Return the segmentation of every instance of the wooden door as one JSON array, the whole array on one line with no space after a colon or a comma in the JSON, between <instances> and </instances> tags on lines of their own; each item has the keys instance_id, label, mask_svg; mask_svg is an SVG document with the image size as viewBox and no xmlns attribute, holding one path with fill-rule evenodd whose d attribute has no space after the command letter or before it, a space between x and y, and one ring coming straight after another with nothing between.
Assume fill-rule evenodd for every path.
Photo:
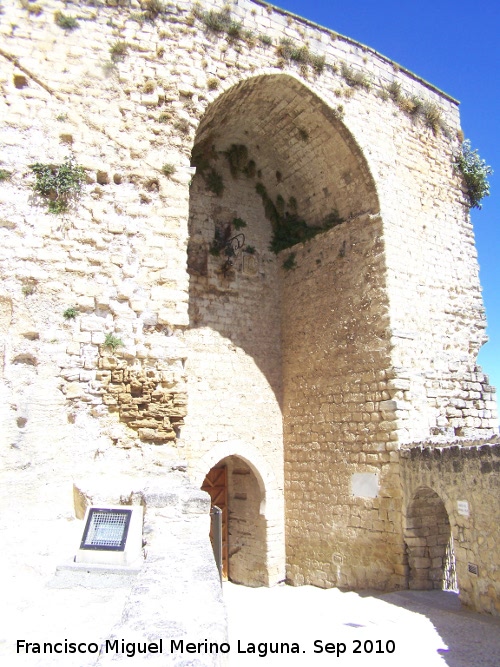
<instances>
[{"instance_id":1,"label":"wooden door","mask_svg":"<svg viewBox=\"0 0 500 667\"><path fill-rule=\"evenodd\" d=\"M219 507L222 511L222 576L224 581L228 580L229 561L228 554L229 549L228 540L228 505L227 500L228 496L227 485L227 467L223 465L211 469L207 475L202 485L201 489L209 494L211 498L211 505ZM212 533L210 537L212 541Z\"/></svg>"}]
</instances>

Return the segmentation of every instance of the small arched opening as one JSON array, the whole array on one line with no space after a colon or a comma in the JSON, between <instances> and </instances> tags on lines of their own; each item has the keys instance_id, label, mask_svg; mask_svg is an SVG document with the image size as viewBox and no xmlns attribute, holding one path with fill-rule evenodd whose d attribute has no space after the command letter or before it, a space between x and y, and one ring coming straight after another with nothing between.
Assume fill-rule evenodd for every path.
<instances>
[{"instance_id":1,"label":"small arched opening","mask_svg":"<svg viewBox=\"0 0 500 667\"><path fill-rule=\"evenodd\" d=\"M212 503L222 509L223 579L250 586L269 585L267 561L267 537L266 520L262 510L265 506L265 499L263 486L251 466L244 459L233 455L224 458L211 468L204 480L201 488L210 495Z\"/></svg>"},{"instance_id":2,"label":"small arched opening","mask_svg":"<svg viewBox=\"0 0 500 667\"><path fill-rule=\"evenodd\" d=\"M424 590L458 590L453 539L448 513L443 501L435 491L428 487L421 487L415 494L408 507L405 530L405 542L407 550L409 571L408 584L409 589Z\"/></svg>"}]
</instances>

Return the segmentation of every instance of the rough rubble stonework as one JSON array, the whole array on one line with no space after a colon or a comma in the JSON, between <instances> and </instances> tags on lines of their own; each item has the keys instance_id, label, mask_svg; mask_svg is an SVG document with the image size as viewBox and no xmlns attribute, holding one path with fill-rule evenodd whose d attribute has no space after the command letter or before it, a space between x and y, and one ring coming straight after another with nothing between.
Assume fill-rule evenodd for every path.
<instances>
[{"instance_id":1,"label":"rough rubble stonework","mask_svg":"<svg viewBox=\"0 0 500 667\"><path fill-rule=\"evenodd\" d=\"M413 521L436 494L444 504L457 557L458 583L465 602L478 609L499 614L498 550L480 512L484 504L496 518L498 471L494 465L478 486L469 442L487 440L498 433L495 390L475 363L486 329L474 240L462 179L453 166L460 126L457 102L369 48L265 4L241 0L229 6L233 29L207 27L210 18L229 16L221 3L164 2L164 12L153 16L138 0L70 3L45 0L39 15L14 0L4 0L0 17L1 168L11 175L0 182L0 374L3 481L2 503L56 522L73 511L72 481L113 473L167 481L180 470L199 489L211 467L224 463L228 469L229 570L231 579L254 587L284 581L328 587L396 589L430 581L427 571L439 569L443 556L411 552ZM87 175L81 197L62 216L49 213L45 199L34 194L34 163L61 165L71 154ZM277 255L269 249L277 216L289 213L316 227L333 220L328 230ZM465 471L447 468L445 477L432 453L421 477L406 454L424 441L434 453L452 443ZM54 19L56 11L77 18L77 28L64 30ZM355 475L375 480L376 494L358 492ZM471 517L456 519L457 500L470 502ZM480 574L467 570L472 554ZM424 102L422 114L415 113L415 98ZM105 343L111 335L121 342L114 348ZM76 318L64 319L66 309L75 308ZM206 525L199 522L200 538L206 540ZM26 545L21 561L34 558Z\"/></svg>"}]
</instances>

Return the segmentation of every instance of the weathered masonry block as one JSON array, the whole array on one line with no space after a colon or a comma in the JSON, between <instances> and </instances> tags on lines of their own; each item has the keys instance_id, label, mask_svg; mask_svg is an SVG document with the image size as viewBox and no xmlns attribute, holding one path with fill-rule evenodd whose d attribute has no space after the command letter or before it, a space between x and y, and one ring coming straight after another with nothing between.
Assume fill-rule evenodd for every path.
<instances>
[{"instance_id":1,"label":"weathered masonry block","mask_svg":"<svg viewBox=\"0 0 500 667\"><path fill-rule=\"evenodd\" d=\"M440 544L417 544L423 537L407 520L426 516L425 507L437 508L441 520L429 527L437 534L458 530L446 491L427 480L420 488L410 483L406 449L485 441L498 434L495 391L475 361L485 338L485 320L464 182L453 165L461 142L458 102L366 46L259 1L150 4L138 0L76 3L45 0L40 14L12 0L0 16L0 170L0 362L2 457L7 473L3 493L29 509L49 480L55 513L73 476L119 473L140 477L178 471L200 487L211 470L226 467L228 577L249 585L299 584L386 589L438 585L445 561ZM457 551L458 583L468 604L498 614L493 565L475 589L464 572L465 554ZM67 201L53 185L36 188L36 170L57 181L61 165L78 167ZM494 538L482 524L463 538L477 561L473 539L494 551ZM495 485L499 474L493 465L488 478ZM460 472L446 469L447 485ZM74 19L62 27L59 12ZM424 553L407 554L410 542Z\"/></svg>"}]
</instances>

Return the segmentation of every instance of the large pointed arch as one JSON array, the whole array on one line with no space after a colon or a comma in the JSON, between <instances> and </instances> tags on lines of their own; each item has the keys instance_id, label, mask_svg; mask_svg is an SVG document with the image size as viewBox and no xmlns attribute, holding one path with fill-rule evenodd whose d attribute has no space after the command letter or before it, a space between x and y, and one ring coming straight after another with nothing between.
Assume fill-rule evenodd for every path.
<instances>
[{"instance_id":1,"label":"large pointed arch","mask_svg":"<svg viewBox=\"0 0 500 667\"><path fill-rule=\"evenodd\" d=\"M355 217L362 213L376 214L379 210L377 191L367 160L352 133L342 120L343 106L326 100L298 77L290 73L277 74L273 73L246 78L222 93L207 109L198 126L194 146L207 145L223 151L235 144L246 145L250 154L262 171L281 172L281 181L274 183L265 183L271 194L281 194L288 189L294 193L300 211L311 224L317 224L333 207L344 218Z\"/></svg>"},{"instance_id":2,"label":"large pointed arch","mask_svg":"<svg viewBox=\"0 0 500 667\"><path fill-rule=\"evenodd\" d=\"M349 449L353 437L369 442L379 430L375 422L361 424L357 416L369 399L366 379L390 367L390 343L381 219L375 182L363 152L343 120L338 104L329 103L294 75L272 73L247 78L221 93L208 107L198 126L193 149L194 175L190 191L188 266L190 278L187 373L190 382L188 415L182 436L195 459L225 443L250 442L273 472L279 488L287 489L288 578L295 583L335 581L330 542L345 540L341 525L335 520L338 489L350 487L347 468L338 468L336 493L320 468L334 466L341 450ZM324 228L308 242L295 242L275 252L276 213L283 217L296 215L306 226ZM312 494L340 531L317 544L302 538L318 515L306 516L302 511L303 498ZM232 256L222 242L234 241ZM315 465L305 464L314 449ZM266 513L275 513L267 496Z\"/></svg>"}]
</instances>

